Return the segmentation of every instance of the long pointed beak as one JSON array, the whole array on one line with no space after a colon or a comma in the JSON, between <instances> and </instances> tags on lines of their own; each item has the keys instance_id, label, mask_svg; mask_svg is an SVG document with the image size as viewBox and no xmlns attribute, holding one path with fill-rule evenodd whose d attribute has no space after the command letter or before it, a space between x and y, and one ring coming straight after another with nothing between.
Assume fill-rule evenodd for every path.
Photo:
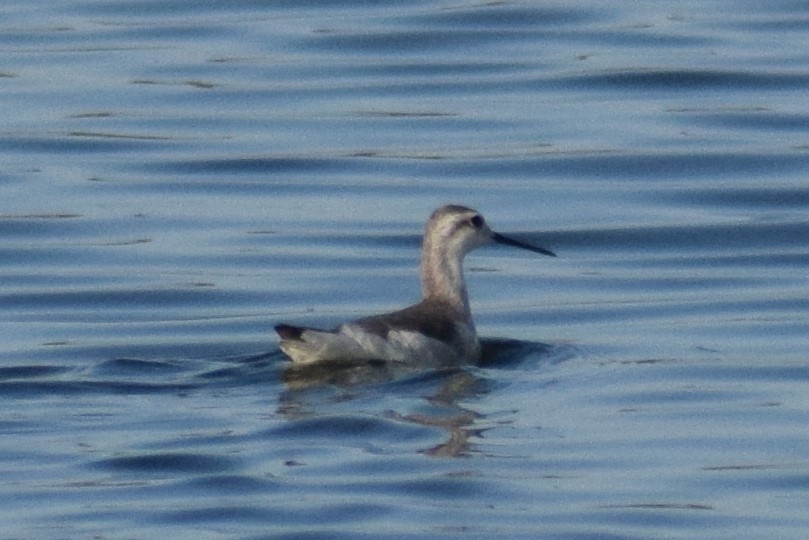
<instances>
[{"instance_id":1,"label":"long pointed beak","mask_svg":"<svg viewBox=\"0 0 809 540\"><path fill-rule=\"evenodd\" d=\"M493 233L491 238L495 242L506 245L523 249L548 256L556 257L556 254L549 250L544 248L530 245L513 239L497 233Z\"/></svg>"}]
</instances>

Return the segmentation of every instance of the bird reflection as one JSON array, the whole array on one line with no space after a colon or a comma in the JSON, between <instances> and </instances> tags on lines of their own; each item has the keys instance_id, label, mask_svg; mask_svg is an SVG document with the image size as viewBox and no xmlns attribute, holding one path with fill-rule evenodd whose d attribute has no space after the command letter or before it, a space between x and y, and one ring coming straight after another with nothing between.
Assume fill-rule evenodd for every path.
<instances>
[{"instance_id":1,"label":"bird reflection","mask_svg":"<svg viewBox=\"0 0 809 540\"><path fill-rule=\"evenodd\" d=\"M288 390L282 395L279 412L292 420L316 415L318 406L312 402L312 390L327 387L335 388L343 392L341 399L350 400L353 394L362 388L377 385L387 385L386 391L395 392L415 384L420 392L429 387L431 392L425 399L428 403L430 412L408 413L389 411L386 416L394 420L444 430L447 435L446 439L433 447L422 449L421 453L429 456L454 458L470 455L472 441L489 428L479 425L484 416L458 403L486 395L491 387L489 381L477 374L477 370L459 367L428 371L399 363L366 361L324 365L291 365L284 370L282 377ZM547 352L549 347L543 344L510 340L481 340L482 351L481 366L501 367L524 360L527 355Z\"/></svg>"}]
</instances>

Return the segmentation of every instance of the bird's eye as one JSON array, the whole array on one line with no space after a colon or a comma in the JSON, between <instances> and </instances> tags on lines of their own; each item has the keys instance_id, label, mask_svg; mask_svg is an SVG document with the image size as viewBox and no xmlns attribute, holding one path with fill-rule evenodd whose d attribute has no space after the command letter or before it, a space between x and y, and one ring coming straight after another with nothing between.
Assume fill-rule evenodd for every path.
<instances>
[{"instance_id":1,"label":"bird's eye","mask_svg":"<svg viewBox=\"0 0 809 540\"><path fill-rule=\"evenodd\" d=\"M477 229L481 228L484 224L484 220L480 215L476 215L469 220L469 221L473 227Z\"/></svg>"}]
</instances>

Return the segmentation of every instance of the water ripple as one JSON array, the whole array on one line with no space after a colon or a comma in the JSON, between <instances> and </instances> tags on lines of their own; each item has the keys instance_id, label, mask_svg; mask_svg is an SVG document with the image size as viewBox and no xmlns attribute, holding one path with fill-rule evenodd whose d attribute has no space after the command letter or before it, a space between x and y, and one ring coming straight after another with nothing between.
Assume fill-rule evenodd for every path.
<instances>
[{"instance_id":1,"label":"water ripple","mask_svg":"<svg viewBox=\"0 0 809 540\"><path fill-rule=\"evenodd\" d=\"M562 78L559 84L568 84L574 87L593 87L650 90L670 90L699 92L709 90L748 89L795 89L805 87L809 82L809 73L791 72L769 72L771 73L718 70L688 70L675 68L662 70L648 68L635 70L621 70L598 73L592 73Z\"/></svg>"},{"instance_id":2,"label":"water ripple","mask_svg":"<svg viewBox=\"0 0 809 540\"><path fill-rule=\"evenodd\" d=\"M93 467L115 471L152 474L173 474L177 473L200 474L222 473L234 470L237 464L236 460L217 455L208 455L185 453L167 453L130 456L106 459L93 463Z\"/></svg>"},{"instance_id":3,"label":"water ripple","mask_svg":"<svg viewBox=\"0 0 809 540\"><path fill-rule=\"evenodd\" d=\"M670 3L660 2L471 3L326 1L8 0L0 24L0 83L5 115L0 141L0 329L0 518L5 536L14 538L199 537L656 539L661 538L805 538L807 463L806 337L809 333L806 102L809 74L804 35L809 14L800 0ZM429 371L396 370L373 362L344 369L293 367L279 349L271 325L283 321L322 326L407 305L419 297L418 251L423 222L435 207L449 201L477 207L498 231L552 247L560 257L548 260L492 247L471 253L466 264L471 304L484 349L482 365Z\"/></svg>"}]
</instances>

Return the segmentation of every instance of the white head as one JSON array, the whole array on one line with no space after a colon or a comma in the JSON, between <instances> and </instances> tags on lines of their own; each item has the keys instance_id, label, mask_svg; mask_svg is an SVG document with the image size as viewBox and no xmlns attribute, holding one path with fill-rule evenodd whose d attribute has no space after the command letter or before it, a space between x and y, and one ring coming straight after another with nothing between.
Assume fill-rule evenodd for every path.
<instances>
[{"instance_id":1,"label":"white head","mask_svg":"<svg viewBox=\"0 0 809 540\"><path fill-rule=\"evenodd\" d=\"M461 258L471 251L491 241L551 256L556 256L547 249L523 243L492 231L481 215L475 210L459 205L447 205L437 209L431 216L427 224L425 234L425 249L442 249L446 255Z\"/></svg>"},{"instance_id":2,"label":"white head","mask_svg":"<svg viewBox=\"0 0 809 540\"><path fill-rule=\"evenodd\" d=\"M422 255L422 283L424 296L444 299L450 302L466 315L471 325L471 314L462 273L462 262L465 255L476 248L492 241L552 256L556 256L546 249L522 243L494 232L489 227L482 216L475 210L457 205L447 205L436 210L429 219L426 227Z\"/></svg>"},{"instance_id":3,"label":"white head","mask_svg":"<svg viewBox=\"0 0 809 540\"><path fill-rule=\"evenodd\" d=\"M484 220L476 211L469 208L457 205L447 205L437 209L431 216L427 223L425 233L425 247L430 244L435 248L442 250L445 255L461 258L472 250L489 242L493 233Z\"/></svg>"}]
</instances>

